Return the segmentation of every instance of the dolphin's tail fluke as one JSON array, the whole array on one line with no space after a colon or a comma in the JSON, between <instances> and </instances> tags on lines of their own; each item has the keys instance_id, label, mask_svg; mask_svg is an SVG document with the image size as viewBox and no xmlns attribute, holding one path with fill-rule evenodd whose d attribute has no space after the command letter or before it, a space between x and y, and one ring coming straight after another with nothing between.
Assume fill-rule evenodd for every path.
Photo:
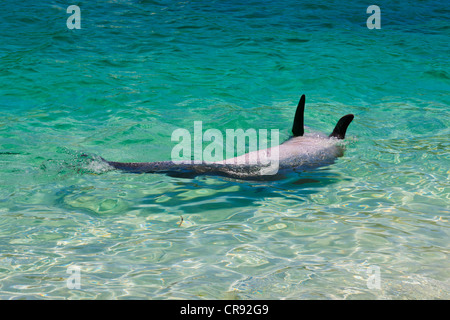
<instances>
[{"instance_id":1,"label":"dolphin's tail fluke","mask_svg":"<svg viewBox=\"0 0 450 320\"><path fill-rule=\"evenodd\" d=\"M330 137L335 137L338 139L344 139L345 137L346 131L349 125L352 121L354 117L354 115L353 114L349 114L344 116L338 121L333 131L329 136Z\"/></svg>"},{"instance_id":2,"label":"dolphin's tail fluke","mask_svg":"<svg viewBox=\"0 0 450 320\"><path fill-rule=\"evenodd\" d=\"M251 166L236 164L207 163L203 162L197 165L194 161L189 161L182 163L180 162L166 161L139 163L129 163L109 161L102 158L108 165L116 169L132 173L163 173L173 177L186 178L194 178L199 175L206 174L212 174L221 176L225 176L243 179L268 179L267 176L261 173L262 166L257 165ZM278 175L275 179L279 179ZM273 174L269 174L270 177Z\"/></svg>"},{"instance_id":3,"label":"dolphin's tail fluke","mask_svg":"<svg viewBox=\"0 0 450 320\"><path fill-rule=\"evenodd\" d=\"M293 135L296 136L303 136L304 132L304 117L305 99L305 95L302 95L298 104L297 109L295 115L292 131Z\"/></svg>"}]
</instances>

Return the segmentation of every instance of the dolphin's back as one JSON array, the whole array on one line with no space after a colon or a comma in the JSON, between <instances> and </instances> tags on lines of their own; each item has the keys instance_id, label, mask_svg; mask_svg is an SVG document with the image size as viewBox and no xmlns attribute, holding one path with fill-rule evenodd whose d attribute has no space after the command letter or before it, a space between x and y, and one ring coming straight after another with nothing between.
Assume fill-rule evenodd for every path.
<instances>
[{"instance_id":1,"label":"dolphin's back","mask_svg":"<svg viewBox=\"0 0 450 320\"><path fill-rule=\"evenodd\" d=\"M255 165L245 165L210 163L206 162L196 163L193 161L176 162L170 161L148 162L137 163L129 162L117 162L104 160L113 168L132 173L167 173L176 176L193 176L203 174L211 174L241 178L258 176L261 166Z\"/></svg>"}]
</instances>

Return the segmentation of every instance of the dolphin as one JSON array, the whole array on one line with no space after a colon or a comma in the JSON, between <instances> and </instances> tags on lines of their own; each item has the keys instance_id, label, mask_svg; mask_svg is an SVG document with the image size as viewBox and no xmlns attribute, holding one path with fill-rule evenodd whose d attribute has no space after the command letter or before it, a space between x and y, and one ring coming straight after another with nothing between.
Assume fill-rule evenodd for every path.
<instances>
[{"instance_id":1,"label":"dolphin","mask_svg":"<svg viewBox=\"0 0 450 320\"><path fill-rule=\"evenodd\" d=\"M250 152L240 156L221 161L196 163L192 160L184 161L132 162L131 163L108 161L102 158L109 166L123 171L135 173L165 173L171 176L184 177L194 177L198 175L214 175L225 176L242 179L264 179L278 177L289 171L320 167L334 162L336 158L343 155L343 147L340 141L344 139L348 127L354 118L354 114L348 114L340 118L331 134L327 135L319 132L309 133L304 133L304 121L305 95L302 95L296 109L292 130L293 136L280 145L273 147ZM264 158L272 161L263 163L259 160Z\"/></svg>"}]
</instances>

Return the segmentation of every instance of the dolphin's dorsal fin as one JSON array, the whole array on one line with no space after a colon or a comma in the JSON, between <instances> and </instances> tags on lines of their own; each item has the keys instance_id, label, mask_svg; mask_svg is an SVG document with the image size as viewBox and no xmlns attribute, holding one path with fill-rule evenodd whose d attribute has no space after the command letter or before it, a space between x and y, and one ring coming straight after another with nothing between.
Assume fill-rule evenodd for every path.
<instances>
[{"instance_id":1,"label":"dolphin's dorsal fin","mask_svg":"<svg viewBox=\"0 0 450 320\"><path fill-rule=\"evenodd\" d=\"M303 136L304 132L304 117L305 99L305 95L302 95L298 104L294 119L293 128L292 127L292 132L294 136Z\"/></svg>"},{"instance_id":2,"label":"dolphin's dorsal fin","mask_svg":"<svg viewBox=\"0 0 450 320\"><path fill-rule=\"evenodd\" d=\"M338 139L344 139L345 137L346 131L349 125L352 121L354 117L354 115L353 114L349 114L344 116L338 121L333 131L329 136L330 137L335 137Z\"/></svg>"}]
</instances>

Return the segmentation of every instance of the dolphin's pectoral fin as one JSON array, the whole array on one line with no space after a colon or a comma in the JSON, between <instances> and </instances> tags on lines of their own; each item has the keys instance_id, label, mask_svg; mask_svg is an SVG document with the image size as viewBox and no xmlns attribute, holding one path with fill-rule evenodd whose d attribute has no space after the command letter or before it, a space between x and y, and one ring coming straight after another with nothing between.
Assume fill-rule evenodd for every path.
<instances>
[{"instance_id":1,"label":"dolphin's pectoral fin","mask_svg":"<svg viewBox=\"0 0 450 320\"><path fill-rule=\"evenodd\" d=\"M329 136L330 137L335 137L338 139L344 139L345 137L346 131L349 125L352 121L354 117L354 115L353 114L349 114L344 116L338 121L333 131Z\"/></svg>"},{"instance_id":2,"label":"dolphin's pectoral fin","mask_svg":"<svg viewBox=\"0 0 450 320\"><path fill-rule=\"evenodd\" d=\"M298 104L297 109L295 115L292 131L293 135L296 136L303 136L304 132L304 117L305 99L305 95L302 95Z\"/></svg>"}]
</instances>

